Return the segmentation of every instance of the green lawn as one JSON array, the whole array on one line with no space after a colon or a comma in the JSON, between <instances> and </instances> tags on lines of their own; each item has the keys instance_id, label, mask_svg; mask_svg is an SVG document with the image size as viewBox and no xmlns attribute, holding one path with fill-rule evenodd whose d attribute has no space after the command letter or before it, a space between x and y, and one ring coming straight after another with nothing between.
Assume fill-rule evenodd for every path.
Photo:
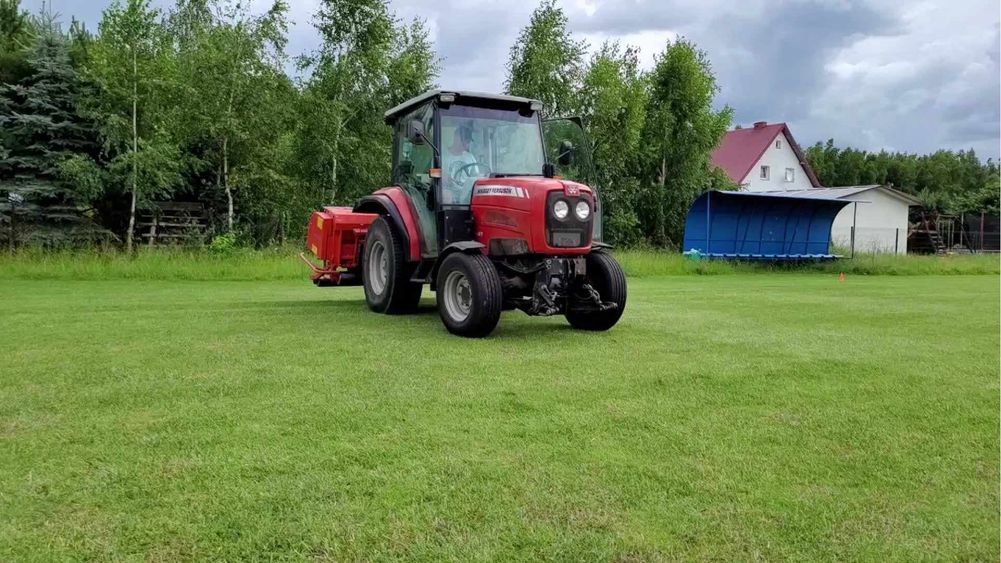
<instances>
[{"instance_id":1,"label":"green lawn","mask_svg":"<svg viewBox=\"0 0 1001 563\"><path fill-rule=\"evenodd\" d=\"M627 313L615 330L602 334L574 332L560 318L536 319L506 312L492 339L473 341L447 336L427 295L424 314L391 318L368 313L358 288L318 289L303 281L216 282L0 280L0 561L84 559L188 560L523 559L647 561L685 559L901 560L932 559L998 560L999 290L998 276L850 276L841 284L834 275L784 273L632 278Z\"/></svg>"}]
</instances>

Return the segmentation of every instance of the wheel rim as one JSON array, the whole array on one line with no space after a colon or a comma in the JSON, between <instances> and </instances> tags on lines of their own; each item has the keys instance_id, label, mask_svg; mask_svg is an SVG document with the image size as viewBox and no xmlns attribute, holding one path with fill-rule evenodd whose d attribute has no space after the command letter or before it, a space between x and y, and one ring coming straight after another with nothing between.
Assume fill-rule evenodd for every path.
<instances>
[{"instance_id":1,"label":"wheel rim","mask_svg":"<svg viewBox=\"0 0 1001 563\"><path fill-rule=\"evenodd\" d=\"M384 291L388 283L389 274L388 255L386 247L382 241L376 240L371 242L368 260L366 267L370 288L376 294L381 295Z\"/></svg>"},{"instance_id":2,"label":"wheel rim","mask_svg":"<svg viewBox=\"0 0 1001 563\"><path fill-rule=\"evenodd\" d=\"M446 311L451 318L459 322L464 321L469 315L472 302L472 290L468 279L461 271L455 270L447 274L444 285L444 302Z\"/></svg>"}]
</instances>

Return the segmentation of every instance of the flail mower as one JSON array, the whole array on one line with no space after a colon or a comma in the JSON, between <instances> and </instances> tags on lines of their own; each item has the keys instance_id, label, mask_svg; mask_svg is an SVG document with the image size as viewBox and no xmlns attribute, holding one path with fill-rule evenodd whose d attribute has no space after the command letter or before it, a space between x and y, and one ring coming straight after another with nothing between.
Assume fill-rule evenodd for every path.
<instances>
[{"instance_id":1,"label":"flail mower","mask_svg":"<svg viewBox=\"0 0 1001 563\"><path fill-rule=\"evenodd\" d=\"M326 207L311 214L306 245L322 266L302 254L316 286L363 285L367 304L375 313L404 314L416 311L424 284L435 292L440 317L451 334L480 338L494 331L503 310L518 309L530 315L564 315L572 327L599 332L613 327L624 312L627 293L625 275L600 238L601 201L592 187L557 176L556 165L547 158L546 140L567 129L567 123L543 122L540 102L520 97L436 90L423 94L385 112L385 121L393 129L392 184L360 199L353 207ZM568 138L549 148L562 169L572 169L576 150Z\"/></svg>"}]
</instances>

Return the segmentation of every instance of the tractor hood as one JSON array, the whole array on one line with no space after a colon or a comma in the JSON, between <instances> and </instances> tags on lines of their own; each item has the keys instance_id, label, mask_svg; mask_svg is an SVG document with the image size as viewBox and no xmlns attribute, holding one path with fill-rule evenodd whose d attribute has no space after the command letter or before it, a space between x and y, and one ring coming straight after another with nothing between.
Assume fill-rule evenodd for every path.
<instances>
[{"instance_id":1,"label":"tractor hood","mask_svg":"<svg viewBox=\"0 0 1001 563\"><path fill-rule=\"evenodd\" d=\"M592 239L595 203L593 192L588 186L568 180L533 176L485 178L475 181L471 202L471 209L476 227L476 239L490 249L491 254L529 252L552 255L565 254L582 254L589 251ZM578 208L584 209L580 215L575 214ZM563 214L558 216L557 210L562 208ZM512 249L501 248L507 245Z\"/></svg>"}]
</instances>

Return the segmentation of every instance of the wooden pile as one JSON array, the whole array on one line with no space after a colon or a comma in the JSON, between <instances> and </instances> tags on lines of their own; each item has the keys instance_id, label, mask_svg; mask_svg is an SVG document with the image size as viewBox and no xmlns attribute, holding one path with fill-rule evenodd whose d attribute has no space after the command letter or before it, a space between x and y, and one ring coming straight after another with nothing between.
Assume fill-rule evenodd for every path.
<instances>
[{"instance_id":1,"label":"wooden pile","mask_svg":"<svg viewBox=\"0 0 1001 563\"><path fill-rule=\"evenodd\" d=\"M209 222L209 214L202 203L192 202L156 202L138 216L136 230L149 246L164 245L202 244L206 236Z\"/></svg>"}]
</instances>

